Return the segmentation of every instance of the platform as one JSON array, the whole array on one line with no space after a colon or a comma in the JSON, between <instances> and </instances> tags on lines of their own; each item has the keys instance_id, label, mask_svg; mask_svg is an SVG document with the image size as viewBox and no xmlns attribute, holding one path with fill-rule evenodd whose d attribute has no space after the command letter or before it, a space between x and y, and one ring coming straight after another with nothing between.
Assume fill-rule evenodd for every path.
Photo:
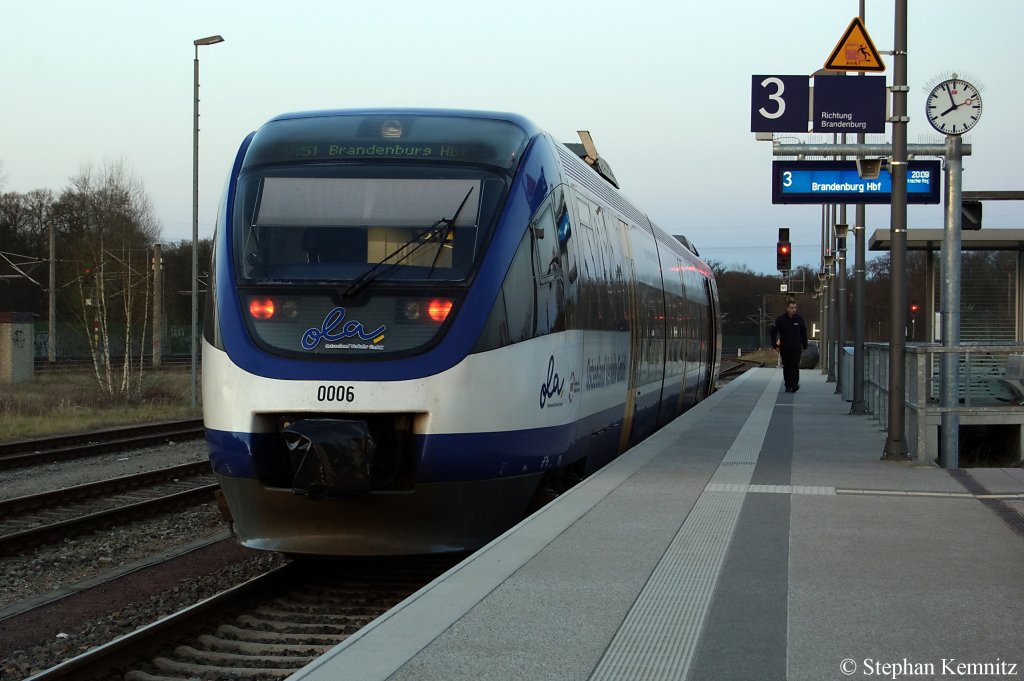
<instances>
[{"instance_id":1,"label":"platform","mask_svg":"<svg viewBox=\"0 0 1024 681\"><path fill-rule=\"evenodd\" d=\"M950 472L936 467L880 460L885 436L868 416L855 416L818 371L802 370L799 393L784 393L779 368L750 371L523 522L293 676L310 680L359 679L479 681L715 679L806 680L857 678L1014 679L1024 677L1024 469L974 469Z\"/></svg>"}]
</instances>

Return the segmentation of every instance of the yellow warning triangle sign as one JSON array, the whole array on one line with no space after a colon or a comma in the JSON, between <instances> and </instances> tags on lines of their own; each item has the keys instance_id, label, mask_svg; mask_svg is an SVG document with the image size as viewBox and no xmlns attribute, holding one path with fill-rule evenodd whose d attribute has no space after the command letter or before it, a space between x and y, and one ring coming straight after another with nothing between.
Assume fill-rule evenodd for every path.
<instances>
[{"instance_id":1,"label":"yellow warning triangle sign","mask_svg":"<svg viewBox=\"0 0 1024 681\"><path fill-rule=\"evenodd\" d=\"M859 17L854 17L824 65L825 70L846 71L881 72L885 71L885 66L878 51L875 47L863 23Z\"/></svg>"}]
</instances>

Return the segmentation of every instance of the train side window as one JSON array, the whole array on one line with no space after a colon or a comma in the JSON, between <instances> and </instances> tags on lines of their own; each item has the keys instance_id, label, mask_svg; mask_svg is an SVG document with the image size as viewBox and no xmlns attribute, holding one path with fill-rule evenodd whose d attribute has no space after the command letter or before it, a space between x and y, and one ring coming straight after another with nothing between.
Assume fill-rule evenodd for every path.
<instances>
[{"instance_id":1,"label":"train side window","mask_svg":"<svg viewBox=\"0 0 1024 681\"><path fill-rule=\"evenodd\" d=\"M537 293L537 319L536 334L540 335L565 330L567 323L566 293L567 265L567 245L559 240L554 212L556 205L562 207L560 202L556 204L554 198L550 198L535 214L530 224L536 246L536 256L538 280Z\"/></svg>"},{"instance_id":2,"label":"train side window","mask_svg":"<svg viewBox=\"0 0 1024 681\"><path fill-rule=\"evenodd\" d=\"M504 300L507 319L507 334L508 342L513 343L530 339L536 335L536 295L537 283L534 276L531 231L526 231L503 283Z\"/></svg>"},{"instance_id":3,"label":"train side window","mask_svg":"<svg viewBox=\"0 0 1024 681\"><path fill-rule=\"evenodd\" d=\"M539 276L542 283L548 282L553 278L561 275L562 266L555 223L550 202L538 211L531 223L531 228L534 234L539 266Z\"/></svg>"},{"instance_id":4,"label":"train side window","mask_svg":"<svg viewBox=\"0 0 1024 681\"><path fill-rule=\"evenodd\" d=\"M496 299L488 319L474 348L474 352L482 352L503 347L510 343L509 337L504 288L498 290Z\"/></svg>"}]
</instances>

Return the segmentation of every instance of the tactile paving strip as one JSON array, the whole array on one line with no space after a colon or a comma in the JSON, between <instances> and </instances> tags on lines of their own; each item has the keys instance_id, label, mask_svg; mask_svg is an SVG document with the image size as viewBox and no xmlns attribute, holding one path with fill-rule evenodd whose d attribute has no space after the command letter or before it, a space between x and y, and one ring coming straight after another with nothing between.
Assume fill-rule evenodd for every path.
<instances>
[{"instance_id":1,"label":"tactile paving strip","mask_svg":"<svg viewBox=\"0 0 1024 681\"><path fill-rule=\"evenodd\" d=\"M594 681L684 679L691 663L722 566L768 428L778 393L781 373L775 372L705 490L698 499L628 614L590 678Z\"/></svg>"}]
</instances>

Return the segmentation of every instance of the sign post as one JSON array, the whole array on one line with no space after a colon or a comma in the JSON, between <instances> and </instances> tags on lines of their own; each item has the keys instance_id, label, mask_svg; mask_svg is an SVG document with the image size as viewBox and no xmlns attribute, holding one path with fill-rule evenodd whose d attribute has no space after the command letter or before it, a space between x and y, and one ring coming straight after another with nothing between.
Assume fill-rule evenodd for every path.
<instances>
[{"instance_id":1,"label":"sign post","mask_svg":"<svg viewBox=\"0 0 1024 681\"><path fill-rule=\"evenodd\" d=\"M907 230L907 197L906 186L908 153L907 130L908 117L907 112L907 0L896 0L894 37L895 57L893 88L892 135L892 162L893 192L890 213L891 239L890 253L891 273L890 300L890 339L888 365L889 387L887 438L883 447L882 461L909 461L905 430L906 382L905 372L907 285L906 274Z\"/></svg>"}]
</instances>

